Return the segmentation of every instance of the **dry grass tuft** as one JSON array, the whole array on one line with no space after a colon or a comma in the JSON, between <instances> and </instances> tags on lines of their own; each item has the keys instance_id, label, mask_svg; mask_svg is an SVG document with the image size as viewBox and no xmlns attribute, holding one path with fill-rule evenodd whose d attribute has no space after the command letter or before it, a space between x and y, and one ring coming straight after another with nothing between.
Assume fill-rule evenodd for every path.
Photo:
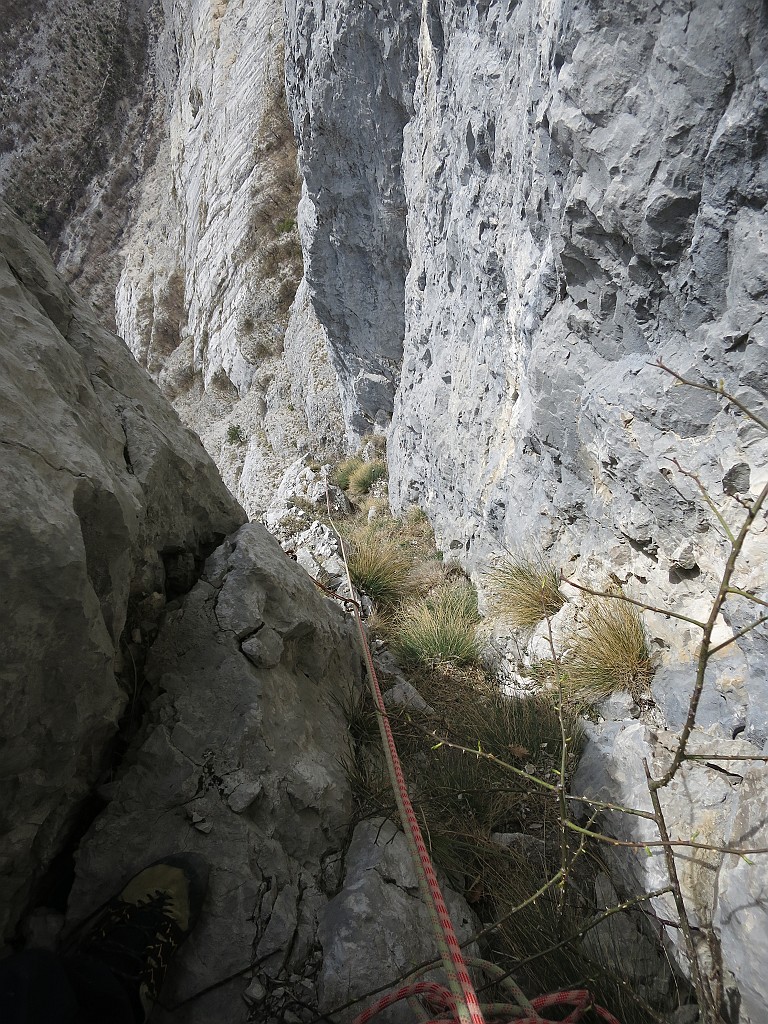
<instances>
[{"instance_id":1,"label":"dry grass tuft","mask_svg":"<svg viewBox=\"0 0 768 1024\"><path fill-rule=\"evenodd\" d=\"M393 624L390 641L393 651L404 665L422 664L429 665L451 662L460 665L472 664L480 659L482 647L477 634L478 615L476 594L468 580L456 580L434 591L430 596L405 604L400 610Z\"/></svg>"},{"instance_id":2,"label":"dry grass tuft","mask_svg":"<svg viewBox=\"0 0 768 1024\"><path fill-rule=\"evenodd\" d=\"M332 483L345 490L349 487L351 475L363 465L363 460L357 456L353 456L342 461L332 470L331 477Z\"/></svg>"},{"instance_id":3,"label":"dry grass tuft","mask_svg":"<svg viewBox=\"0 0 768 1024\"><path fill-rule=\"evenodd\" d=\"M635 698L646 692L652 673L650 654L641 616L638 608L618 598L594 598L586 607L581 627L568 638L569 653L562 669L564 687L570 692L597 701L617 691L629 691Z\"/></svg>"},{"instance_id":4,"label":"dry grass tuft","mask_svg":"<svg viewBox=\"0 0 768 1024\"><path fill-rule=\"evenodd\" d=\"M542 555L519 554L506 559L485 575L489 593L489 610L495 615L519 629L531 629L546 617L554 615L566 602L559 589L560 578L558 569Z\"/></svg>"},{"instance_id":5,"label":"dry grass tuft","mask_svg":"<svg viewBox=\"0 0 768 1024\"><path fill-rule=\"evenodd\" d=\"M360 463L349 475L347 486L349 490L356 494L367 494L375 482L387 477L387 465L382 459Z\"/></svg>"},{"instance_id":6,"label":"dry grass tuft","mask_svg":"<svg viewBox=\"0 0 768 1024\"><path fill-rule=\"evenodd\" d=\"M409 577L412 566L412 559L409 553L382 530L370 525L351 529L345 537L350 573L354 585L377 604L386 608L394 606L403 600L409 592Z\"/></svg>"},{"instance_id":7,"label":"dry grass tuft","mask_svg":"<svg viewBox=\"0 0 768 1024\"><path fill-rule=\"evenodd\" d=\"M436 589L448 583L451 578L450 571L440 559L435 557L428 557L423 560L419 559L415 563L410 576L410 581L413 592L421 596L427 596Z\"/></svg>"}]
</instances>

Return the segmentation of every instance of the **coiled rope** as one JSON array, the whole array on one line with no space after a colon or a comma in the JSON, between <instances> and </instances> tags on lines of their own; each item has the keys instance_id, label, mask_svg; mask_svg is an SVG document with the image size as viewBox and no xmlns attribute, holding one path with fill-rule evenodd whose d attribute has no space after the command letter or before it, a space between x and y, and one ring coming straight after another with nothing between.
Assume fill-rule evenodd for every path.
<instances>
[{"instance_id":1,"label":"coiled rope","mask_svg":"<svg viewBox=\"0 0 768 1024\"><path fill-rule=\"evenodd\" d=\"M378 1013L402 1000L421 998L434 1014L425 1024L445 1024L452 1021L461 1024L487 1024L477 996L409 796L362 618L360 606L356 600L344 540L332 518L329 493L326 486L326 498L329 520L338 537L349 589L349 598L336 594L332 595L352 607L357 625L389 774L406 840L438 947L448 987L430 982L415 982L385 996L355 1018L352 1024L366 1024ZM610 1012L594 1004L588 990L576 990L541 996L529 1001L512 979L499 977L500 986L514 999L514 1003L490 1004L485 1008L493 1018L512 1018L513 1024L553 1024L539 1015L538 1010L556 1006L572 1006L574 1010L558 1024L577 1024L591 1007L606 1024L621 1024ZM471 961L492 976L504 974L496 965L483 961Z\"/></svg>"}]
</instances>

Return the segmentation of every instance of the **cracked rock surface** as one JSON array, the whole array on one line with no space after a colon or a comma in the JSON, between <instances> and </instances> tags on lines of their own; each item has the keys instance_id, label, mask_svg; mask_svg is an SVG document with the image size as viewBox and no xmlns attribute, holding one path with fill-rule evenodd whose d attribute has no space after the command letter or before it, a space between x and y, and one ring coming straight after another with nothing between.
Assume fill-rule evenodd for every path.
<instances>
[{"instance_id":1,"label":"cracked rock surface","mask_svg":"<svg viewBox=\"0 0 768 1024\"><path fill-rule=\"evenodd\" d=\"M353 796L342 764L350 755L348 728L338 704L360 685L360 662L350 626L339 607L321 596L306 574L258 524L248 524L226 541L208 560L202 577L178 609L169 613L148 660L147 677L156 697L120 776L109 789L110 802L81 844L70 908L72 921L84 917L142 864L175 849L199 852L211 863L211 885L200 922L171 973L157 1020L200 1024L217 1018L228 1022L310 1020L313 1005L328 1010L433 954L426 917L402 835L388 822L361 822L350 839ZM450 897L463 938L472 918L462 900Z\"/></svg>"},{"instance_id":2,"label":"cracked rock surface","mask_svg":"<svg viewBox=\"0 0 768 1024\"><path fill-rule=\"evenodd\" d=\"M753 1024L763 1021L768 995L763 955L768 946L768 920L765 913L767 879L763 857L746 858L711 850L692 849L676 861L681 888L685 895L688 915L704 956L706 931L714 927L720 939L725 969L733 974L741 994L741 1020ZM768 836L765 790L768 770L761 762L735 760L740 756L755 756L755 747L742 739L729 740L701 729L694 729L688 748L703 759L686 762L674 782L660 793L661 805L671 836L717 847L748 848L765 847ZM652 812L643 765L644 758L657 778L666 768L678 741L675 734L652 730L640 722L608 722L589 726L589 740L573 782L573 793ZM628 858L613 850L606 856L633 891L653 892L669 885L662 849L649 847L642 857ZM644 844L659 840L655 824L644 818L608 811L603 824L608 833L622 840ZM663 920L679 920L671 893L653 899L654 912ZM723 759L707 761L705 753ZM679 960L684 964L684 954L678 949Z\"/></svg>"},{"instance_id":3,"label":"cracked rock surface","mask_svg":"<svg viewBox=\"0 0 768 1024\"><path fill-rule=\"evenodd\" d=\"M195 850L211 862L210 889L201 920L164 993L166 1006L185 1005L167 1018L174 1021L247 1020L249 1011L242 994L257 977L278 1012L280 999L273 990L292 985L291 977L312 980L315 949L313 923L326 898L326 864L340 857L346 843L353 803L341 762L348 745L347 727L335 701L359 682L360 663L342 612L320 596L306 575L258 524L245 525L209 558L202 577L177 610L169 612L148 660L147 677L155 697L122 773L111 788L109 804L81 844L69 913L74 921L86 915L142 865L172 850ZM254 640L270 651L269 664L252 654ZM295 993L307 1001L307 990Z\"/></svg>"},{"instance_id":4,"label":"cracked rock surface","mask_svg":"<svg viewBox=\"0 0 768 1024\"><path fill-rule=\"evenodd\" d=\"M119 340L97 325L89 309L72 295L57 274L43 245L0 203L0 494L0 558L3 566L0 617L0 933L8 939L34 884L64 843L80 804L103 767L107 750L128 703L133 675L125 669L153 629L168 595L189 588L207 551L244 518L197 439L183 425Z\"/></svg>"}]
</instances>

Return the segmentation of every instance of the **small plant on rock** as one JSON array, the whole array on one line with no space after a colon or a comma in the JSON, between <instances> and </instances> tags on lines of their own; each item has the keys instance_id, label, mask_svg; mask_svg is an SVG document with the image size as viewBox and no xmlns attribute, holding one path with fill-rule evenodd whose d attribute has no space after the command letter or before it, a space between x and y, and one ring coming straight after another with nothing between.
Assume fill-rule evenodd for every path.
<instances>
[{"instance_id":1,"label":"small plant on rock","mask_svg":"<svg viewBox=\"0 0 768 1024\"><path fill-rule=\"evenodd\" d=\"M227 441L231 444L243 445L246 441L246 437L242 429L239 424L230 424L227 429Z\"/></svg>"},{"instance_id":2,"label":"small plant on rock","mask_svg":"<svg viewBox=\"0 0 768 1024\"><path fill-rule=\"evenodd\" d=\"M566 602L559 589L559 570L541 554L519 554L505 559L485 575L489 593L489 610L514 627L522 629L531 629L544 619L555 614Z\"/></svg>"}]
</instances>

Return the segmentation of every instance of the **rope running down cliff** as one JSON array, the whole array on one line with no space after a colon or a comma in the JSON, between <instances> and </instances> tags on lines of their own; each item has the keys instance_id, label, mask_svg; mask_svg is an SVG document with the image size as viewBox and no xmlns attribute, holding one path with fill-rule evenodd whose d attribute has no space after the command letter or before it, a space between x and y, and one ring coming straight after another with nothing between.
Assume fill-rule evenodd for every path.
<instances>
[{"instance_id":1,"label":"rope running down cliff","mask_svg":"<svg viewBox=\"0 0 768 1024\"><path fill-rule=\"evenodd\" d=\"M354 591L344 540L332 517L329 492L326 486L326 499L329 521L339 540L349 588L349 599L327 590L330 595L353 607L389 773L404 833L437 943L450 991L440 984L416 982L387 995L355 1018L354 1024L365 1024L378 1013L397 1002L422 996L444 1023L446 1010L460 1024L485 1024L485 1020L426 846L411 803L362 619L359 603L354 600ZM594 1004L588 990L577 990L542 996L529 1001L510 977L499 980L515 1003L486 1007L494 1017L510 1015L515 1018L514 1024L549 1024L537 1011L548 1007L569 1005L574 1009L560 1024L577 1024L591 1007L606 1024L620 1024L610 1012ZM494 964L472 960L473 964L492 976L499 970Z\"/></svg>"}]
</instances>

